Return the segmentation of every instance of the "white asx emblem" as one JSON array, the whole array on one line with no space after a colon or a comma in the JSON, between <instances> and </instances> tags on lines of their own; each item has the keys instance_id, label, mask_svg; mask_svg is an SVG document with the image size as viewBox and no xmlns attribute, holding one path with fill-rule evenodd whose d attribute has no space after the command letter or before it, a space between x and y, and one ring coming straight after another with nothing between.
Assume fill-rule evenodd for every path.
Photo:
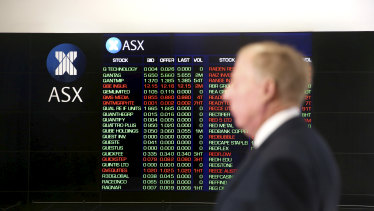
<instances>
[{"instance_id":1,"label":"white asx emblem","mask_svg":"<svg viewBox=\"0 0 374 211\"><path fill-rule=\"evenodd\" d=\"M55 70L55 75L62 75L66 72L70 75L77 75L77 69L74 67L73 63L74 61L77 57L77 51L71 51L66 54L68 55L65 55L65 53L61 51L56 51L55 54L55 58L60 62L58 66Z\"/></svg>"},{"instance_id":2,"label":"white asx emblem","mask_svg":"<svg viewBox=\"0 0 374 211\"><path fill-rule=\"evenodd\" d=\"M111 51L117 51L119 50L118 46L119 40L113 39L109 39L108 42L109 46L108 50Z\"/></svg>"}]
</instances>

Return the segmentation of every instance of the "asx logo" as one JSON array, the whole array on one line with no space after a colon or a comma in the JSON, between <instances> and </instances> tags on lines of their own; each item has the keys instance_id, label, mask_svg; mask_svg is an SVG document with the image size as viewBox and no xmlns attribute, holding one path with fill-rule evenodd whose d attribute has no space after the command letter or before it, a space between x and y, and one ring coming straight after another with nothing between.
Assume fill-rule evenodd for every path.
<instances>
[{"instance_id":1,"label":"asx logo","mask_svg":"<svg viewBox=\"0 0 374 211\"><path fill-rule=\"evenodd\" d=\"M47 59L47 68L49 73L54 79L58 81L67 83L72 82L76 80L84 73L86 65L86 60L85 56L81 50L77 46L68 43L64 43L56 46L49 52Z\"/></svg>"},{"instance_id":2,"label":"asx logo","mask_svg":"<svg viewBox=\"0 0 374 211\"><path fill-rule=\"evenodd\" d=\"M52 78L59 82L68 83L72 82L76 80L84 73L86 65L86 60L85 56L81 50L76 46L72 44L68 43L64 43L54 47L49 53L47 59L47 67L48 71ZM79 102L83 102L83 101L79 94L83 87L78 88L65 86L61 88L53 87L51 93L49 97L48 102L54 101L59 102L73 102L77 99ZM74 96L72 99L70 96L70 90L74 91ZM62 96L60 99L60 94Z\"/></svg>"},{"instance_id":3,"label":"asx logo","mask_svg":"<svg viewBox=\"0 0 374 211\"><path fill-rule=\"evenodd\" d=\"M77 57L77 51L70 51L66 56L65 53L62 51L55 51L55 55L56 59L60 62L58 67L55 70L55 75L63 75L66 73L69 75L77 75L77 70L74 66L73 63L74 61Z\"/></svg>"},{"instance_id":4,"label":"asx logo","mask_svg":"<svg viewBox=\"0 0 374 211\"><path fill-rule=\"evenodd\" d=\"M121 42L117 37L110 37L106 42L106 48L108 52L114 54L119 52L120 50L125 51L125 50L130 51L144 51L144 47L143 46L144 40L125 40L123 44L123 46Z\"/></svg>"}]
</instances>

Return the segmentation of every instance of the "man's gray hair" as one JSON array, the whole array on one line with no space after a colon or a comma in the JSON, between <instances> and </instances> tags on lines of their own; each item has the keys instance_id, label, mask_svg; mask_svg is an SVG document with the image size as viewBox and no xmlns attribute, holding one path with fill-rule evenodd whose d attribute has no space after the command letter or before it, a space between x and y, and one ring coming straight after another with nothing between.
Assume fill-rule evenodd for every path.
<instances>
[{"instance_id":1,"label":"man's gray hair","mask_svg":"<svg viewBox=\"0 0 374 211\"><path fill-rule=\"evenodd\" d=\"M304 61L304 56L299 52L290 46L271 41L265 41L252 44L249 44L241 48L237 55L247 56L251 58L251 62L253 66L258 72L261 77L271 77L276 83L279 99L286 103L296 103L300 105L304 102L305 91L311 81L312 75L312 70L311 65Z\"/></svg>"}]
</instances>

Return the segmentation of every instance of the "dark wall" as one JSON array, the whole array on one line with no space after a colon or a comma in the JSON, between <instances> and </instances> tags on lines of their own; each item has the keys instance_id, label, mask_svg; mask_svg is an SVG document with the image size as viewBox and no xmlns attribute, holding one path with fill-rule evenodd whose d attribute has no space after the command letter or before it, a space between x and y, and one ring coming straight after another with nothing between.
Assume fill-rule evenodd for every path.
<instances>
[{"instance_id":1,"label":"dark wall","mask_svg":"<svg viewBox=\"0 0 374 211\"><path fill-rule=\"evenodd\" d=\"M374 205L374 183L371 178L374 178L374 123L374 32L340 32L326 33L313 33L313 61L315 72L313 90L313 125L328 141L335 155L340 168L342 179L342 197L341 204L369 204Z\"/></svg>"},{"instance_id":2,"label":"dark wall","mask_svg":"<svg viewBox=\"0 0 374 211\"><path fill-rule=\"evenodd\" d=\"M100 108L86 104L80 105L85 112L63 114L68 108L61 109L57 106L54 111L43 109L43 105L33 103L32 98L45 96L45 92L50 92L51 85L47 83L37 83L36 81L50 79L48 73L42 74L35 73L35 68L45 67L45 58L51 47L43 42L44 39L53 46L63 42L79 42L82 49L90 60L95 60L100 67L100 48L91 43L102 42L100 34L63 35L37 34L30 35L20 34L0 34L0 178L0 208L14 205L31 203L33 198L47 198L51 201L61 198L80 201L84 199L100 201L102 196L96 182L99 178L97 165L100 165L100 145L89 144L89 140L100 135ZM315 71L313 89L313 125L327 140L339 165L342 177L342 192L341 205L357 204L374 205L374 145L374 82L374 32L317 32L312 34L312 58ZM86 68L87 73L79 83L85 84L87 89L94 90L100 88L100 76L96 74L95 63ZM77 120L93 123L85 125L78 131L71 128L62 135L53 129L60 126L57 122L73 122ZM197 197L214 202L215 194L199 193ZM50 142L51 137L43 136L43 130L49 130L57 141ZM101 99L88 94L89 101L99 105ZM153 195L147 192L146 197L163 197L167 199L171 195ZM83 175L89 172L91 179L73 177L77 174ZM35 37L41 37L39 43L30 44ZM129 197L137 198L140 193L128 193ZM79 135L78 142L68 138ZM212 205L202 205L201 210ZM170 205L162 204L162 210ZM75 151L85 152L79 155ZM179 200L187 200L181 196ZM85 131L83 135L79 131Z\"/></svg>"}]
</instances>

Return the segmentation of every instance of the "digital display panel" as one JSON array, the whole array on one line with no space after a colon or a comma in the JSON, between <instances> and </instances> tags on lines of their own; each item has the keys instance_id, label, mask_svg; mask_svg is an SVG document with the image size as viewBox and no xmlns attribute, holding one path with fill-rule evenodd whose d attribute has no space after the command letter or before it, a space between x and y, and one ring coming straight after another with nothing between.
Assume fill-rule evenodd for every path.
<instances>
[{"instance_id":1,"label":"digital display panel","mask_svg":"<svg viewBox=\"0 0 374 211\"><path fill-rule=\"evenodd\" d=\"M314 62L313 94L311 84L306 92L305 104L300 108L308 126L317 129L326 140L339 164L342 180L341 204L372 204L374 187L370 181L374 174L372 168L373 131L370 126L373 119L374 101L372 97L373 84L373 32L313 32L313 33L156 33L120 34L0 33L0 158L0 207L6 209L30 204L37 209L57 208L68 204L91 209L92 204L109 203L154 202L164 206L163 202L203 202L202 207L208 202L213 206L217 194L230 180L246 153L250 153L252 140L236 127L225 102L221 101L221 93L229 81L236 53L243 45L259 41L272 40L291 45L303 53L307 62Z\"/></svg>"},{"instance_id":2,"label":"digital display panel","mask_svg":"<svg viewBox=\"0 0 374 211\"><path fill-rule=\"evenodd\" d=\"M0 69L1 99L5 99L0 103L0 137L1 163L6 171L1 177L0 185L2 196L7 204L19 201L38 203L54 201L63 202L90 201L94 202L162 200L179 201L203 200L212 202L216 193L224 188L236 172L241 161L252 148L252 138L245 135L245 131L235 127L229 106L222 98L223 89L229 84L238 49L249 43L271 40L293 46L304 54L306 62L312 62L312 33L198 33L124 34L1 34ZM300 108L309 128L312 122L312 93L311 86L306 91L305 104Z\"/></svg>"},{"instance_id":3,"label":"digital display panel","mask_svg":"<svg viewBox=\"0 0 374 211\"><path fill-rule=\"evenodd\" d=\"M228 85L235 60L235 54L226 54L226 52L214 52L206 46L205 40L217 38L218 34L214 35L198 34L143 36L121 35L104 35L106 50L103 55L102 78L102 165L101 191L124 191L128 190L149 191L221 191L235 173L242 158L251 148L251 138L245 137L245 131L235 127L228 103L222 100L223 89ZM308 34L261 34L262 39L278 38L309 53L311 45ZM305 105L301 108L306 122L311 125L311 86L306 92ZM235 45L244 35L228 35L233 38L223 43L218 42L213 45ZM304 43L293 43L295 37L303 39ZM306 55L305 62L311 62L310 55Z\"/></svg>"}]
</instances>

